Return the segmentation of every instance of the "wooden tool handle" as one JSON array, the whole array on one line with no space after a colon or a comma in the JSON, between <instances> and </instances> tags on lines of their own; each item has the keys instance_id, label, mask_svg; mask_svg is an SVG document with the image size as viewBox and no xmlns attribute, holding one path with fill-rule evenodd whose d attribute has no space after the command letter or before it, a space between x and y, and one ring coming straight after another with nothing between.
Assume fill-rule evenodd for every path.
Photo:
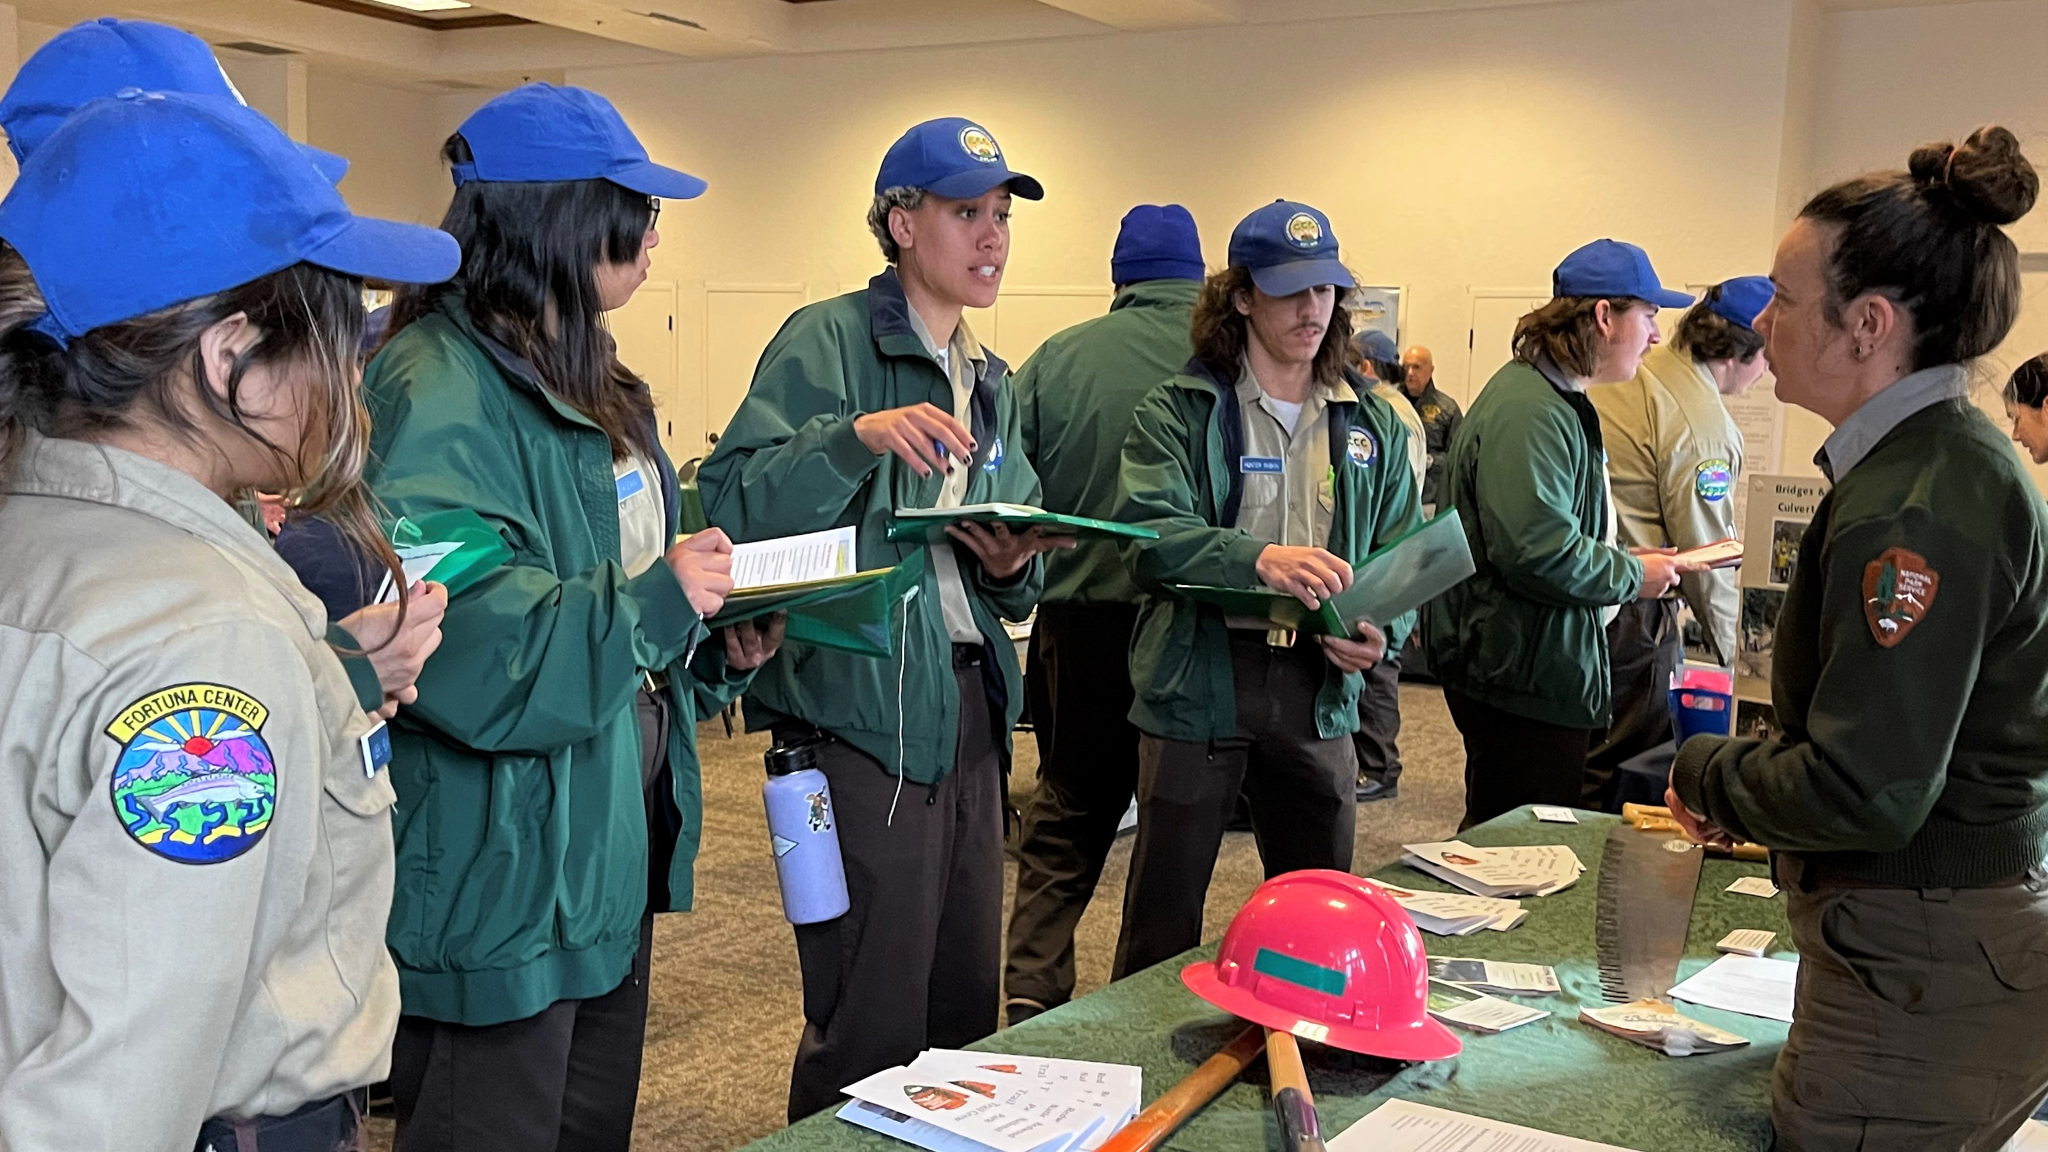
<instances>
[{"instance_id":1,"label":"wooden tool handle","mask_svg":"<svg viewBox=\"0 0 2048 1152\"><path fill-rule=\"evenodd\" d=\"M1269 1028L1266 1032L1266 1047L1269 1078L1273 1095L1273 1109L1281 1132L1283 1152L1324 1152L1318 1116L1297 1040L1292 1034Z\"/></svg>"},{"instance_id":2,"label":"wooden tool handle","mask_svg":"<svg viewBox=\"0 0 2048 1152\"><path fill-rule=\"evenodd\" d=\"M1098 1147L1098 1152L1154 1152L1177 1128L1229 1085L1265 1048L1266 1039L1263 1030L1257 1024L1244 1029L1231 1042L1152 1103Z\"/></svg>"},{"instance_id":3,"label":"wooden tool handle","mask_svg":"<svg viewBox=\"0 0 2048 1152\"><path fill-rule=\"evenodd\" d=\"M1625 803L1622 812L1624 821L1633 826L1652 831L1683 831L1668 807ZM1768 860L1768 849L1758 843L1742 842L1725 849L1709 845L1708 851L1720 855L1728 855L1743 861L1764 862Z\"/></svg>"}]
</instances>

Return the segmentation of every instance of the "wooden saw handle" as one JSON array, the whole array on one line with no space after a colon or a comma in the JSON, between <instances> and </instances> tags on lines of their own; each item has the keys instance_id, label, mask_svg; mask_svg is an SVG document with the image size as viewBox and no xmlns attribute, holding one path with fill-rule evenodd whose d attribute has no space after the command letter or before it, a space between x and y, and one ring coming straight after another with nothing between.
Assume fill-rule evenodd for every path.
<instances>
[{"instance_id":1,"label":"wooden saw handle","mask_svg":"<svg viewBox=\"0 0 2048 1152\"><path fill-rule=\"evenodd\" d=\"M1651 831L1682 831L1682 827L1676 820L1668 807L1625 803L1622 812L1624 821L1632 826ZM1751 842L1742 842L1729 847L1706 845L1707 851L1713 854L1731 856L1738 860L1754 862L1768 862L1768 848Z\"/></svg>"},{"instance_id":2,"label":"wooden saw handle","mask_svg":"<svg viewBox=\"0 0 2048 1152\"><path fill-rule=\"evenodd\" d=\"M1265 1049L1266 1037L1259 1025L1248 1026L1216 1054L1195 1069L1101 1144L1096 1152L1153 1152L1185 1121L1227 1087Z\"/></svg>"},{"instance_id":3,"label":"wooden saw handle","mask_svg":"<svg viewBox=\"0 0 2048 1152\"><path fill-rule=\"evenodd\" d=\"M1283 1152L1325 1152L1318 1115L1297 1040L1291 1033L1273 1029L1266 1029L1266 1044L1268 1073L1271 1084L1273 1110L1280 1129Z\"/></svg>"}]
</instances>

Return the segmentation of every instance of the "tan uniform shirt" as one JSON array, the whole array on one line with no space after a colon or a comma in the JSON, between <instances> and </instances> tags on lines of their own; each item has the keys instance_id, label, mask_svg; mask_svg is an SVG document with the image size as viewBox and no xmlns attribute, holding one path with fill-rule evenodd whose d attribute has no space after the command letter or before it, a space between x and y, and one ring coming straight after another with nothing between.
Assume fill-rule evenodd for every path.
<instances>
[{"instance_id":1,"label":"tan uniform shirt","mask_svg":"<svg viewBox=\"0 0 2048 1152\"><path fill-rule=\"evenodd\" d=\"M373 729L325 637L326 613L259 533L190 476L117 449L30 436L0 515L0 829L0 1149L90 1152L188 1152L207 1117L275 1115L385 1077L398 1013L398 980L384 943L394 875L388 770L367 771L358 739Z\"/></svg>"},{"instance_id":2,"label":"tan uniform shirt","mask_svg":"<svg viewBox=\"0 0 2048 1152\"><path fill-rule=\"evenodd\" d=\"M1607 453L1620 540L1625 546L1693 548L1736 536L1733 497L1742 472L1743 436L1722 404L1712 377L1689 357L1661 345L1650 350L1633 380L1592 387L1588 393L1598 412ZM1735 570L1720 570L1682 576L1680 588L1721 663L1733 660L1739 612Z\"/></svg>"},{"instance_id":3,"label":"tan uniform shirt","mask_svg":"<svg viewBox=\"0 0 2048 1152\"><path fill-rule=\"evenodd\" d=\"M1414 404L1400 388L1382 381L1375 381L1371 389L1374 395L1385 401L1408 432L1408 462L1414 477L1418 494L1423 492L1427 469L1427 433Z\"/></svg>"},{"instance_id":4,"label":"tan uniform shirt","mask_svg":"<svg viewBox=\"0 0 2048 1152\"><path fill-rule=\"evenodd\" d=\"M971 403L977 364L985 362L985 354L963 316L946 347L940 346L914 308L909 310L911 326L946 373L952 386L953 414L963 427L971 428ZM931 548L944 617L951 642L958 644L980 644L984 642L974 619L960 567L957 545L947 544ZM957 508L962 505L969 480L969 462L955 461L941 488L936 508Z\"/></svg>"},{"instance_id":5,"label":"tan uniform shirt","mask_svg":"<svg viewBox=\"0 0 2048 1152\"><path fill-rule=\"evenodd\" d=\"M1347 383L1312 387L1290 432L1275 401L1262 390L1248 361L1244 361L1236 390L1244 433L1244 456L1237 462L1244 486L1236 526L1257 539L1292 547L1327 547L1334 515L1334 479L1330 468L1329 407L1333 401L1357 403L1356 394ZM1225 620L1229 627L1267 630L1271 625L1262 619L1232 617Z\"/></svg>"}]
</instances>

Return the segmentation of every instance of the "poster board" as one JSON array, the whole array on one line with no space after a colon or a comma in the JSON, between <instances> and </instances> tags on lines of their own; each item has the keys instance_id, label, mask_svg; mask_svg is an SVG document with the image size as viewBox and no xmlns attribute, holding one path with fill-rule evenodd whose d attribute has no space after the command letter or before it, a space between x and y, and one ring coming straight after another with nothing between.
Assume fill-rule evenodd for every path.
<instances>
[{"instance_id":1,"label":"poster board","mask_svg":"<svg viewBox=\"0 0 2048 1152\"><path fill-rule=\"evenodd\" d=\"M1800 541L1828 486L1822 478L1808 475L1754 474L1747 477L1743 539L1745 548L1740 575L1740 609L1735 670L1735 736L1774 736L1780 731L1771 701L1771 665L1777 624L1788 586L1797 567Z\"/></svg>"}]
</instances>

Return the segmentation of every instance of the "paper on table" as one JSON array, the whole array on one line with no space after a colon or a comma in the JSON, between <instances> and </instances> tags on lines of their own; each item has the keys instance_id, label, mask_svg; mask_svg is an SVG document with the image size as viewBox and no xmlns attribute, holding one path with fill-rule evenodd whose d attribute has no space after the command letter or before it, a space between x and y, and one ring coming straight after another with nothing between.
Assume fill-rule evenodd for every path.
<instances>
[{"instance_id":1,"label":"paper on table","mask_svg":"<svg viewBox=\"0 0 2048 1152\"><path fill-rule=\"evenodd\" d=\"M867 1101L855 1099L850 1101L836 1114L840 1119L933 1152L991 1152L990 1146L939 1126ZM1073 1133L1053 1137L1033 1152L1080 1152L1074 1145Z\"/></svg>"},{"instance_id":2,"label":"paper on table","mask_svg":"<svg viewBox=\"0 0 2048 1152\"><path fill-rule=\"evenodd\" d=\"M887 1069L841 1090L848 1095L921 1120L999 1152L1038 1152L1049 1147L1062 1150L1073 1143L1101 1117L1101 1109L1057 1100L1014 1077L990 1071L971 1076L898 1067Z\"/></svg>"},{"instance_id":3,"label":"paper on table","mask_svg":"<svg viewBox=\"0 0 2048 1152\"><path fill-rule=\"evenodd\" d=\"M462 546L461 541L447 541L394 549L400 559L407 588L411 587L428 576L441 559ZM387 571L375 603L389 603L398 600L399 588Z\"/></svg>"},{"instance_id":4,"label":"paper on table","mask_svg":"<svg viewBox=\"0 0 2048 1152\"><path fill-rule=\"evenodd\" d=\"M1768 930L1754 929L1738 929L1731 932L1716 944L1718 951L1761 958L1775 940L1775 933Z\"/></svg>"},{"instance_id":5,"label":"paper on table","mask_svg":"<svg viewBox=\"0 0 2048 1152\"><path fill-rule=\"evenodd\" d=\"M1499 898L1548 895L1574 884L1585 868L1568 846L1552 845L1482 848L1455 841L1404 845L1403 862L1476 895Z\"/></svg>"},{"instance_id":6,"label":"paper on table","mask_svg":"<svg viewBox=\"0 0 2048 1152\"><path fill-rule=\"evenodd\" d=\"M1517 901L1460 894L1416 891L1374 881L1407 912L1420 928L1437 935L1462 936L1487 928L1504 931L1519 924L1526 914Z\"/></svg>"},{"instance_id":7,"label":"paper on table","mask_svg":"<svg viewBox=\"0 0 2048 1152\"><path fill-rule=\"evenodd\" d=\"M2037 1120L2030 1120L2023 1123L2020 1130L2006 1147L2006 1152L2048 1152L2048 1126Z\"/></svg>"},{"instance_id":8,"label":"paper on table","mask_svg":"<svg viewBox=\"0 0 2048 1152\"><path fill-rule=\"evenodd\" d=\"M1728 892L1763 898L1774 898L1779 891L1769 878L1757 876L1739 878L1727 887Z\"/></svg>"},{"instance_id":9,"label":"paper on table","mask_svg":"<svg viewBox=\"0 0 2048 1152\"><path fill-rule=\"evenodd\" d=\"M1537 805L1532 807L1532 813L1538 821L1545 822L1577 824L1579 820L1573 810L1568 807Z\"/></svg>"},{"instance_id":10,"label":"paper on table","mask_svg":"<svg viewBox=\"0 0 2048 1152\"><path fill-rule=\"evenodd\" d=\"M1616 1146L1551 1133L1476 1116L1439 1109L1399 1099L1388 1100L1326 1144L1329 1152L1580 1152L1624 1152Z\"/></svg>"},{"instance_id":11,"label":"paper on table","mask_svg":"<svg viewBox=\"0 0 2048 1152\"><path fill-rule=\"evenodd\" d=\"M1429 980L1425 1005L1430 1014L1445 1022L1488 1033L1496 1033L1546 1017L1550 1013L1484 994L1463 986L1439 980Z\"/></svg>"},{"instance_id":12,"label":"paper on table","mask_svg":"<svg viewBox=\"0 0 2048 1152\"><path fill-rule=\"evenodd\" d=\"M1432 956L1428 958L1428 971L1431 978L1474 988L1488 993L1536 995L1555 993L1561 990L1554 968L1546 965Z\"/></svg>"},{"instance_id":13,"label":"paper on table","mask_svg":"<svg viewBox=\"0 0 2048 1152\"><path fill-rule=\"evenodd\" d=\"M912 1070L973 1074L992 1072L1020 1078L1047 1098L1088 1104L1103 1109L1091 1128L1081 1132L1074 1152L1085 1152L1103 1141L1142 1108L1142 1069L1134 1065L961 1050L928 1049L912 1062Z\"/></svg>"},{"instance_id":14,"label":"paper on table","mask_svg":"<svg viewBox=\"0 0 2048 1152\"><path fill-rule=\"evenodd\" d=\"M1704 969L1669 990L1672 998L1743 1014L1791 1023L1798 962L1738 955L1724 955Z\"/></svg>"},{"instance_id":15,"label":"paper on table","mask_svg":"<svg viewBox=\"0 0 2048 1152\"><path fill-rule=\"evenodd\" d=\"M734 545L732 556L732 576L736 591L827 579L856 572L855 540L856 531L853 525L811 533Z\"/></svg>"}]
</instances>

